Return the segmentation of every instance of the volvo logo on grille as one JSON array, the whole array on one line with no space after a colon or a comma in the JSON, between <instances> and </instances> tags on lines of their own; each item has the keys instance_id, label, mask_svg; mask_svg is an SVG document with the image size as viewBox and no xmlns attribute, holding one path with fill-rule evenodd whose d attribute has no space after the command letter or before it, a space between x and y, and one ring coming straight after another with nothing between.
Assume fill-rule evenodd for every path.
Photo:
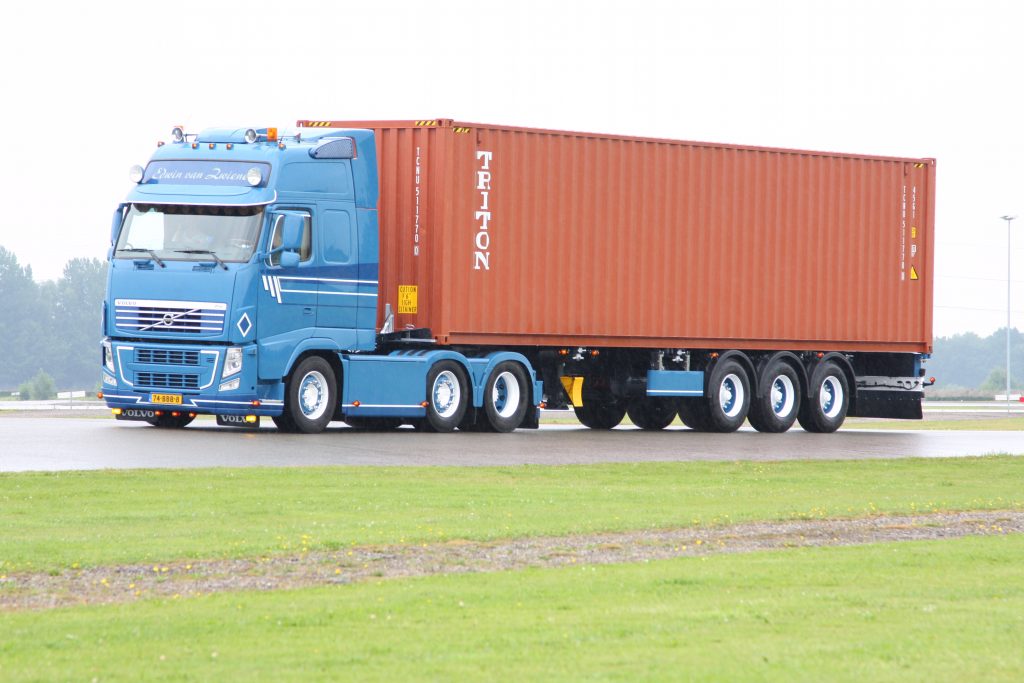
<instances>
[{"instance_id":1,"label":"volvo logo on grille","mask_svg":"<svg viewBox=\"0 0 1024 683\"><path fill-rule=\"evenodd\" d=\"M165 313L162 318L162 324L166 326L171 326L175 318L176 317L169 313Z\"/></svg>"}]
</instances>

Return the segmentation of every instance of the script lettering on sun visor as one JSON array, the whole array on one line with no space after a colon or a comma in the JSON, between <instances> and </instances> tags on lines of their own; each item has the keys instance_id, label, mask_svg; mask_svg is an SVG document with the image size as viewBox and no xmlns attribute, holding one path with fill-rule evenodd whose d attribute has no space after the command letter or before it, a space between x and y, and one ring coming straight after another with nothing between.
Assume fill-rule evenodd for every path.
<instances>
[{"instance_id":1,"label":"script lettering on sun visor","mask_svg":"<svg viewBox=\"0 0 1024 683\"><path fill-rule=\"evenodd\" d=\"M147 166L141 184L203 185L208 186L250 186L247 176L250 169L257 168L261 173L263 180L260 184L264 184L270 173L270 165L265 163L226 161L199 161L169 160L167 161L152 161Z\"/></svg>"}]
</instances>

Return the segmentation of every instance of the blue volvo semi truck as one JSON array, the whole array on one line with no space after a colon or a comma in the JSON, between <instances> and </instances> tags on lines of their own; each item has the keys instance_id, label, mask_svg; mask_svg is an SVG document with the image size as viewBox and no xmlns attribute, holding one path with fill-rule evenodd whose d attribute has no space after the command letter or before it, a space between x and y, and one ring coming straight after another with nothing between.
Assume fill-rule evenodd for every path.
<instances>
[{"instance_id":1,"label":"blue volvo semi truck","mask_svg":"<svg viewBox=\"0 0 1024 683\"><path fill-rule=\"evenodd\" d=\"M474 319L472 286L453 291L447 274L421 275L419 290L382 271L382 264L398 262L381 251L381 183L409 188L407 200L388 220L403 222L411 264L421 255L421 201L426 202L428 174L460 157L466 159L466 208L437 180L431 190L440 209L466 213L469 223L466 273L501 267L491 203L501 207L495 185L508 135L438 121L410 122L408 126L448 127L430 162L415 138L397 140L379 160L382 129L313 123L285 136L273 128L210 129L192 135L177 127L146 164L131 169L132 190L114 214L110 236L108 289L103 306L102 396L118 419L142 421L164 428L183 428L199 415L215 415L220 425L254 429L269 416L280 430L315 433L337 419L359 428L391 429L407 423L425 431L480 430L505 432L538 425L540 407L572 407L585 425L602 430L616 426L627 415L642 429L663 429L678 415L694 430L733 431L748 419L759 431L784 432L796 421L810 431L834 432L848 414L920 418L927 339L881 340L890 346L875 350L879 340L748 339L636 336L566 330L550 335L478 334L455 335L410 323L432 285L435 310L443 310L444 301L461 302L461 313L440 313L436 319L454 328L456 318ZM574 220L558 202L523 218L522 231L545 220L544 211L565 225ZM511 282L501 301L518 301L521 283Z\"/></svg>"}]
</instances>

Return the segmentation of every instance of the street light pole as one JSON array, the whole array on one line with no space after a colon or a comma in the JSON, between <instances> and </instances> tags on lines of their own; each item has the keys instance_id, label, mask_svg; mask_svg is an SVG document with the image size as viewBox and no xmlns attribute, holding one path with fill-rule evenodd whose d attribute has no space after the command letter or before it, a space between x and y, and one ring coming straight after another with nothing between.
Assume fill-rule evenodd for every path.
<instances>
[{"instance_id":1,"label":"street light pole","mask_svg":"<svg viewBox=\"0 0 1024 683\"><path fill-rule=\"evenodd\" d=\"M1005 215L1000 218L1007 222L1007 317L1006 340L1006 402L1007 414L1010 414L1011 361L1011 340L1010 335L1011 313L1011 227L1012 221L1018 217L1016 216Z\"/></svg>"}]
</instances>

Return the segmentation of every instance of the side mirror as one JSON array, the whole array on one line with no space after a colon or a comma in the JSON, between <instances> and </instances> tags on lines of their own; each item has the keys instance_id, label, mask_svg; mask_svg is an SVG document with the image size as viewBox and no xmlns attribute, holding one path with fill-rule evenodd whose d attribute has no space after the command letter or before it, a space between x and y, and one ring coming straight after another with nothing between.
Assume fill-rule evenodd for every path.
<instances>
[{"instance_id":1,"label":"side mirror","mask_svg":"<svg viewBox=\"0 0 1024 683\"><path fill-rule=\"evenodd\" d=\"M305 223L305 216L289 213L284 215L283 220L281 246L285 252L296 252L302 247L302 240Z\"/></svg>"},{"instance_id":2,"label":"side mirror","mask_svg":"<svg viewBox=\"0 0 1024 683\"><path fill-rule=\"evenodd\" d=\"M114 214L112 220L110 236L110 244L112 245L116 244L122 224L124 220L125 211L129 204L120 204Z\"/></svg>"},{"instance_id":3,"label":"side mirror","mask_svg":"<svg viewBox=\"0 0 1024 683\"><path fill-rule=\"evenodd\" d=\"M285 251L280 254L279 266L286 268L290 268L297 267L300 262L300 254L296 251Z\"/></svg>"}]
</instances>

